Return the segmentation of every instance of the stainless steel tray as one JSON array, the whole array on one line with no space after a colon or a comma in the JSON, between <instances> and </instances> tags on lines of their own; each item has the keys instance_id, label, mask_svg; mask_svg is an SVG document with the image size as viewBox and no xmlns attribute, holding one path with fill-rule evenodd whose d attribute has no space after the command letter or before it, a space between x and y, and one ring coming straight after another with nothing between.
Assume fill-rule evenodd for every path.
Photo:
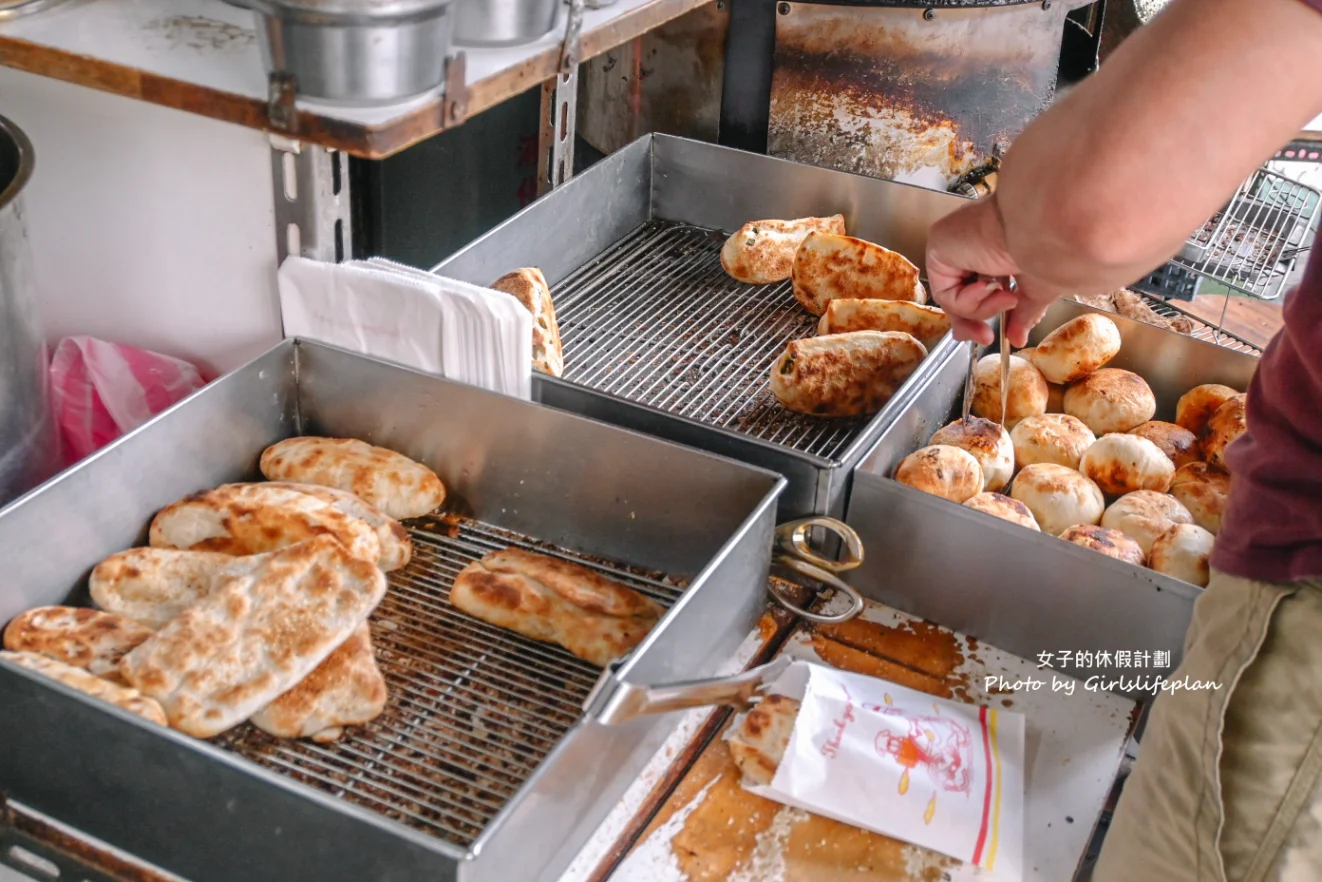
<instances>
[{"instance_id":1,"label":"stainless steel tray","mask_svg":"<svg viewBox=\"0 0 1322 882\"><path fill-rule=\"evenodd\" d=\"M670 606L669 614L619 671L632 682L668 682L708 676L730 659L765 607L776 498L785 482L773 473L323 346L291 340L219 381L0 512L0 554L7 566L0 592L0 622L33 605L85 601L85 576L101 558L142 541L153 512L176 498L222 482L255 478L257 458L266 445L296 433L346 435L392 447L435 467L451 491L447 518L410 521L417 559L397 574L371 625L392 698L384 716L329 746L271 739L244 726L208 743L162 728L2 662L0 668L0 793L13 804L189 880L554 880L677 722L673 713L607 728L579 716L598 671L557 648L532 643L458 614L447 604L450 581L465 562L506 544L533 546L605 569Z\"/></svg>"},{"instance_id":2,"label":"stainless steel tray","mask_svg":"<svg viewBox=\"0 0 1322 882\"><path fill-rule=\"evenodd\" d=\"M850 233L886 245L921 265L930 223L965 202L960 197L661 135L649 135L604 160L434 268L435 273L485 285L518 266L539 265L552 286L565 349L564 379L535 375L534 393L542 403L773 469L790 479L780 504L781 518L843 513L850 472L897 413L902 398L954 350L948 335L885 410L870 419L833 420L796 415L779 406L767 387L770 367L789 339L814 334L817 320L799 307L786 284L747 286L728 278L719 265L719 250L726 234L752 219L845 213Z\"/></svg>"},{"instance_id":3,"label":"stainless steel tray","mask_svg":"<svg viewBox=\"0 0 1322 882\"><path fill-rule=\"evenodd\" d=\"M895 482L890 478L902 458L926 443L936 429L958 416L967 360L954 357L925 381L855 472L846 520L859 534L869 554L851 581L864 595L1031 660L1052 652L1053 665L1085 679L1089 676L1141 678L1170 674L1180 659L1192 605L1201 590L1192 585L1005 522ZM1245 390L1258 363L1255 357L1107 313L1121 331L1122 350L1111 366L1133 370L1146 378L1158 402L1157 418L1172 419L1178 396L1199 383L1221 383ZM1058 652L1170 652L1170 667L1079 664L1074 656L1062 664ZM1056 303L1030 337L1030 346L1067 320L1093 310L1071 300ZM1113 690L1134 697L1145 697L1138 682Z\"/></svg>"}]
</instances>

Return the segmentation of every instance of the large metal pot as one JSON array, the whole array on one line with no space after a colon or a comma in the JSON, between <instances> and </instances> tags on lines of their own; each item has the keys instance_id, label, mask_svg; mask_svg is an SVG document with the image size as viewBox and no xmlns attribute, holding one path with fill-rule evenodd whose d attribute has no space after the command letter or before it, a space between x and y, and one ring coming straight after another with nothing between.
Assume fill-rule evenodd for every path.
<instances>
[{"instance_id":1,"label":"large metal pot","mask_svg":"<svg viewBox=\"0 0 1322 882\"><path fill-rule=\"evenodd\" d=\"M454 41L457 45L476 47L499 47L519 45L537 41L555 28L558 13L562 5L561 0L456 0L455 10L456 18Z\"/></svg>"},{"instance_id":2,"label":"large metal pot","mask_svg":"<svg viewBox=\"0 0 1322 882\"><path fill-rule=\"evenodd\" d=\"M267 72L293 75L298 95L330 104L373 105L392 103L433 90L443 85L453 23L450 0L248 0L258 15L263 61Z\"/></svg>"},{"instance_id":3,"label":"large metal pot","mask_svg":"<svg viewBox=\"0 0 1322 882\"><path fill-rule=\"evenodd\" d=\"M0 116L0 506L46 479L58 465L58 438L49 401L48 356L40 321L21 195L33 172L33 147L21 130L8 120Z\"/></svg>"}]
</instances>

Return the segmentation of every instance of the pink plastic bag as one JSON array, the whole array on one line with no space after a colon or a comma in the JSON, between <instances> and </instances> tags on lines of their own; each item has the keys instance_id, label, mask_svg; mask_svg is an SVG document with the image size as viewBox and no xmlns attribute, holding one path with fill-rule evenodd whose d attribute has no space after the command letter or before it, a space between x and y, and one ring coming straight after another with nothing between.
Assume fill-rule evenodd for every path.
<instances>
[{"instance_id":1,"label":"pink plastic bag","mask_svg":"<svg viewBox=\"0 0 1322 882\"><path fill-rule=\"evenodd\" d=\"M64 446L63 452L67 463L75 462L135 428L205 384L196 366L178 359L124 345L109 343L85 335L62 339L56 349L51 366L52 398Z\"/></svg>"}]
</instances>

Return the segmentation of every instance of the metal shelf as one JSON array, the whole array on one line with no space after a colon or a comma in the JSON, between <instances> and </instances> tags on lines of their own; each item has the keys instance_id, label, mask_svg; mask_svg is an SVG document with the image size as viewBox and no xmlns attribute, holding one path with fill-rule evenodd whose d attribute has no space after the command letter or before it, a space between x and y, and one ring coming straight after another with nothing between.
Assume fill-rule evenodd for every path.
<instances>
[{"instance_id":1,"label":"metal shelf","mask_svg":"<svg viewBox=\"0 0 1322 882\"><path fill-rule=\"evenodd\" d=\"M253 12L215 0L82 0L0 24L0 65L260 130L271 131L365 158L385 158L555 76L564 27L533 44L511 48L462 50L462 87L447 98L432 93L400 104L374 108L335 107L299 100L293 132L271 123L267 80L260 58ZM581 35L581 59L587 60L713 0L619 0L612 7L585 10Z\"/></svg>"}]
</instances>

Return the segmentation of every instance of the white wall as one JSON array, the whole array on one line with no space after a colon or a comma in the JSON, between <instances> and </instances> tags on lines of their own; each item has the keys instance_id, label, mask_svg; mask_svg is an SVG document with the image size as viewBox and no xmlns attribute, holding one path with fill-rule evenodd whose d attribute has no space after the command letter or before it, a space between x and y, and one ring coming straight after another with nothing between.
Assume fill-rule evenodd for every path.
<instances>
[{"instance_id":1,"label":"white wall","mask_svg":"<svg viewBox=\"0 0 1322 882\"><path fill-rule=\"evenodd\" d=\"M0 113L14 121L35 144L36 174L24 199L48 338L82 333L175 355L197 363L208 376L231 369L276 343L281 335L275 285L275 245L268 141L259 132L7 69L0 69Z\"/></svg>"}]
</instances>

